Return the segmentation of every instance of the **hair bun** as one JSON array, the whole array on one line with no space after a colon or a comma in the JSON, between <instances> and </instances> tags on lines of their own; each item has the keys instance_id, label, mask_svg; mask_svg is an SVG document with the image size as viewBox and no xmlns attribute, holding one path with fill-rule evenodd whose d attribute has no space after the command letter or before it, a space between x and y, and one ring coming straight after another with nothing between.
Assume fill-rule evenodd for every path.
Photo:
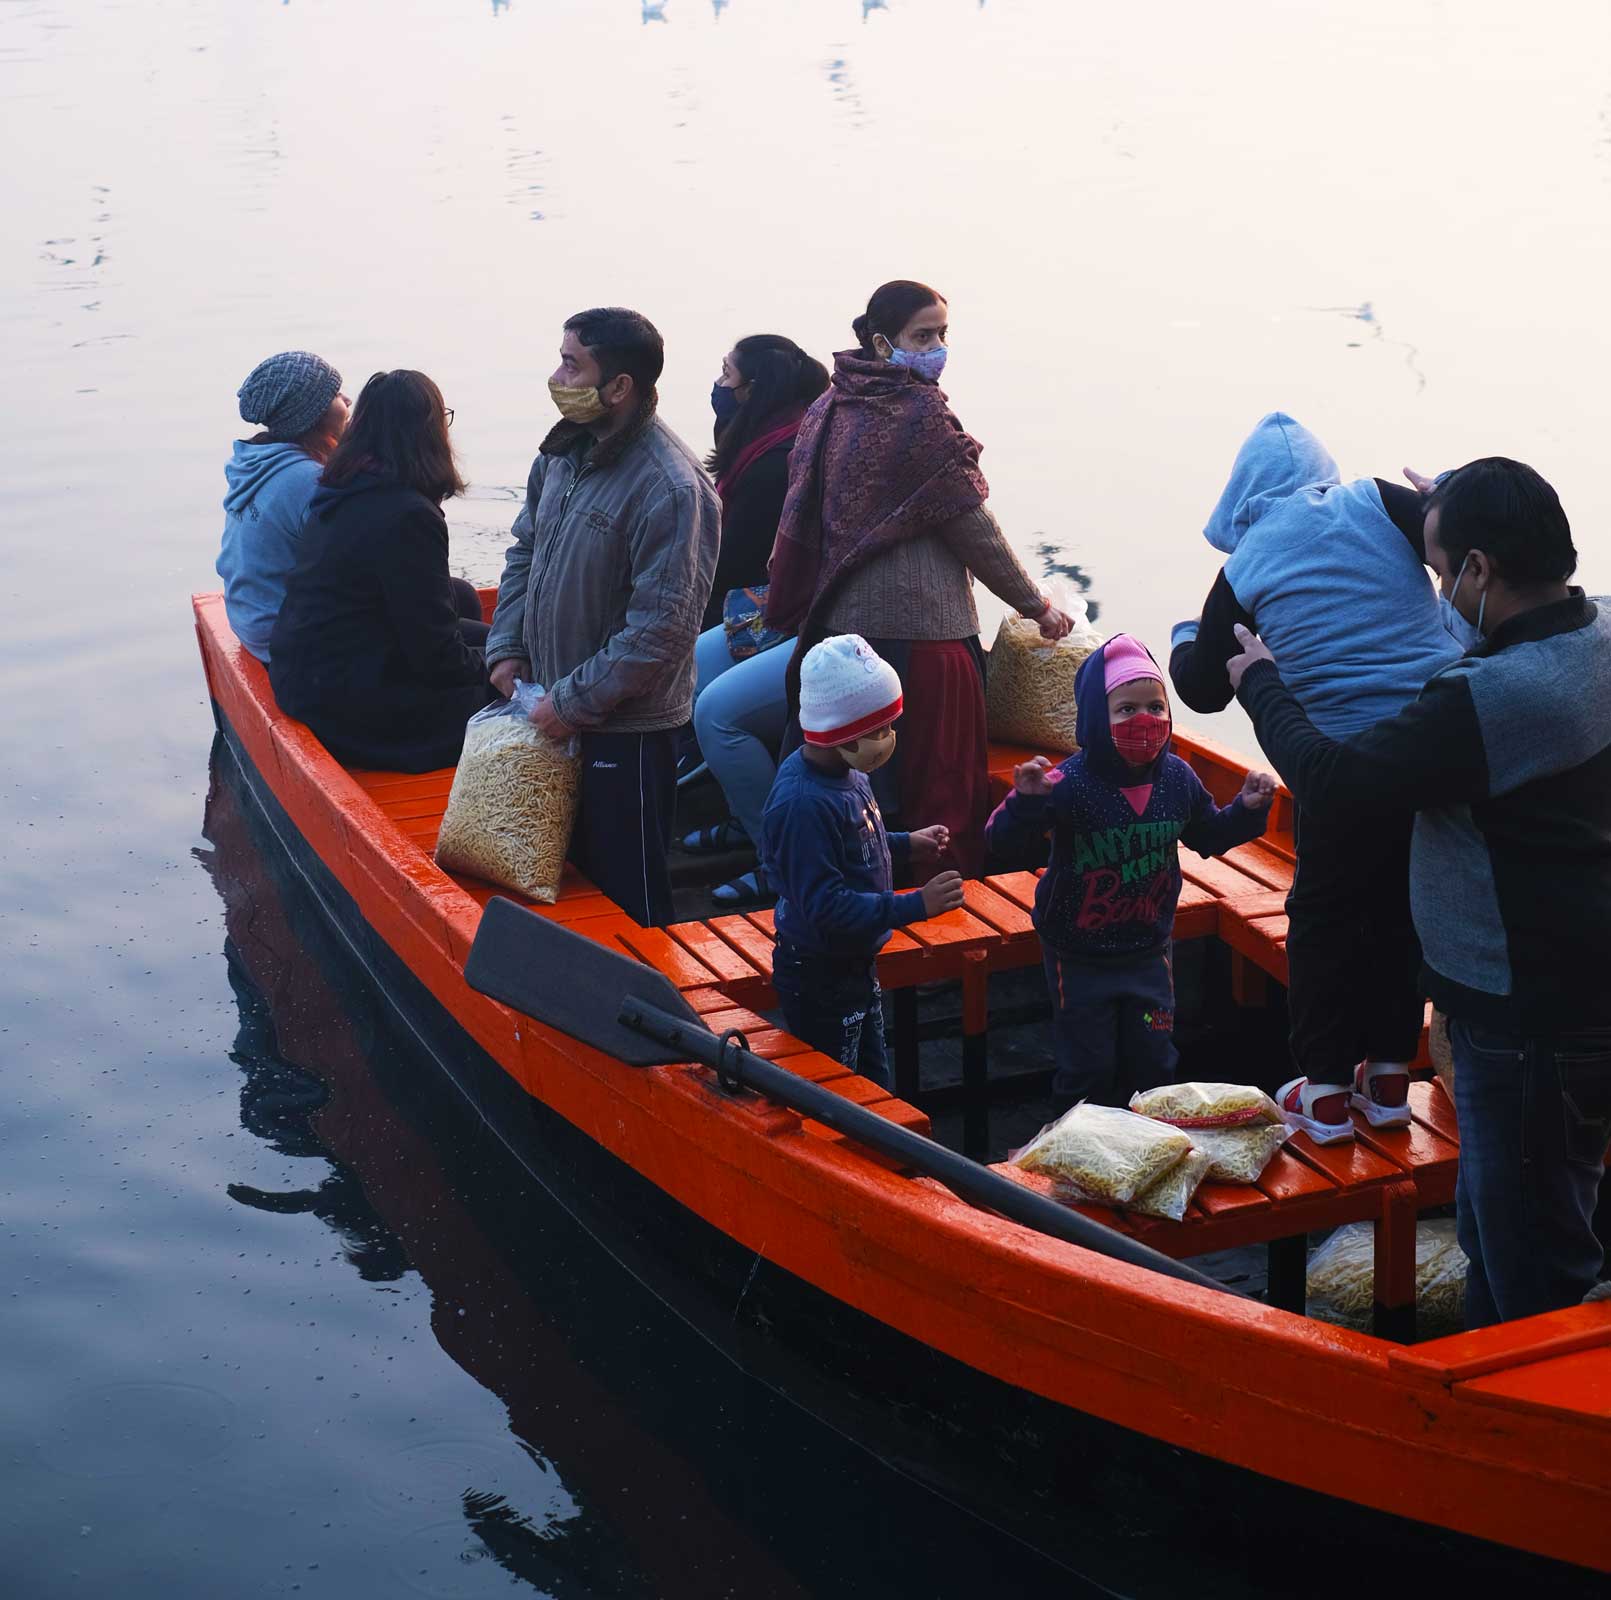
<instances>
[{"instance_id":1,"label":"hair bun","mask_svg":"<svg viewBox=\"0 0 1611 1600\"><path fill-rule=\"evenodd\" d=\"M863 350L870 347L869 330L869 318L865 312L854 318L852 324L853 332Z\"/></svg>"}]
</instances>

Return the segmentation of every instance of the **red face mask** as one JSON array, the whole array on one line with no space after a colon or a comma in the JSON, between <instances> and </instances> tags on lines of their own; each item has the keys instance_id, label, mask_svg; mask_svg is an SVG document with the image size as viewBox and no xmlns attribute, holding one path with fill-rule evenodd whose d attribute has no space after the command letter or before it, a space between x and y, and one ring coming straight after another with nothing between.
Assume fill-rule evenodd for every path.
<instances>
[{"instance_id":1,"label":"red face mask","mask_svg":"<svg viewBox=\"0 0 1611 1600\"><path fill-rule=\"evenodd\" d=\"M1162 751L1170 736L1171 730L1171 719L1144 712L1139 712L1112 727L1112 738L1119 755L1132 765L1143 766L1151 763Z\"/></svg>"}]
</instances>

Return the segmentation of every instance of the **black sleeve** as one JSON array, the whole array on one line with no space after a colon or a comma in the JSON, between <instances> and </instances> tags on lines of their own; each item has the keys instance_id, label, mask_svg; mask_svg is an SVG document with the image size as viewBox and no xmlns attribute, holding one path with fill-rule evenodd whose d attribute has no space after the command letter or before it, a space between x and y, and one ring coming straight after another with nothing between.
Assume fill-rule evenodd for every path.
<instances>
[{"instance_id":1,"label":"black sleeve","mask_svg":"<svg viewBox=\"0 0 1611 1600\"><path fill-rule=\"evenodd\" d=\"M475 684L486 676L482 652L465 644L458 630L458 612L449 568L447 528L440 515L424 507L406 512L398 519L395 537L388 542L386 559L379 567L387 615L403 657L420 682L444 687Z\"/></svg>"},{"instance_id":2,"label":"black sleeve","mask_svg":"<svg viewBox=\"0 0 1611 1600\"><path fill-rule=\"evenodd\" d=\"M1233 630L1236 623L1253 629L1253 618L1242 608L1222 570L1205 600L1195 640L1183 642L1172 651L1169 670L1176 694L1187 707L1201 713L1217 712L1227 707L1235 696L1225 669L1228 659L1241 651Z\"/></svg>"},{"instance_id":3,"label":"black sleeve","mask_svg":"<svg viewBox=\"0 0 1611 1600\"><path fill-rule=\"evenodd\" d=\"M1238 697L1251 717L1259 743L1303 809L1322 819L1430 809L1480 800L1486 796L1489 782L1484 740L1465 676L1448 673L1432 680L1417 699L1399 713L1341 744L1318 732L1271 662L1259 661L1244 673Z\"/></svg>"},{"instance_id":4,"label":"black sleeve","mask_svg":"<svg viewBox=\"0 0 1611 1600\"><path fill-rule=\"evenodd\" d=\"M1379 479L1374 480L1381 496L1384 510L1410 544L1419 562L1426 564L1424 533L1425 497L1416 490Z\"/></svg>"},{"instance_id":5,"label":"black sleeve","mask_svg":"<svg viewBox=\"0 0 1611 1600\"><path fill-rule=\"evenodd\" d=\"M723 508L721 541L717 566L703 624L708 629L721 621L723 597L732 589L764 584L788 483L788 450L774 448L754 461L729 491Z\"/></svg>"}]
</instances>

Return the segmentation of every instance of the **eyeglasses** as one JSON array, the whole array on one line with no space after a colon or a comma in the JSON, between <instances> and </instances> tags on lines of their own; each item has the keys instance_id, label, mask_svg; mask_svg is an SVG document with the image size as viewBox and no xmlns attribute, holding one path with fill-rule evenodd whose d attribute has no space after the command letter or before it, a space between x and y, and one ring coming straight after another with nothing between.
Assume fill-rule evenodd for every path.
<instances>
[{"instance_id":1,"label":"eyeglasses","mask_svg":"<svg viewBox=\"0 0 1611 1600\"><path fill-rule=\"evenodd\" d=\"M451 428L455 415L455 409L450 407L445 409L444 413L446 425Z\"/></svg>"}]
</instances>

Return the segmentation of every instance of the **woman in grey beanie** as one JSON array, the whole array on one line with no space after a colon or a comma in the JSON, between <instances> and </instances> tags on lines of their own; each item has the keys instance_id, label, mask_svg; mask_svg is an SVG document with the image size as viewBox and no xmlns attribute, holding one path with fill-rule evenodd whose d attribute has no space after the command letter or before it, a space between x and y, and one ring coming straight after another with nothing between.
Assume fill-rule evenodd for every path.
<instances>
[{"instance_id":1,"label":"woman in grey beanie","mask_svg":"<svg viewBox=\"0 0 1611 1600\"><path fill-rule=\"evenodd\" d=\"M250 439L237 441L225 470L228 490L223 503L227 515L216 569L225 584L226 611L233 630L252 654L267 663L270 634L284 598L286 581L294 565L307 510L321 470L344 431L350 406L338 370L310 351L278 353L257 365L237 392L241 418L263 430Z\"/></svg>"}]
</instances>

